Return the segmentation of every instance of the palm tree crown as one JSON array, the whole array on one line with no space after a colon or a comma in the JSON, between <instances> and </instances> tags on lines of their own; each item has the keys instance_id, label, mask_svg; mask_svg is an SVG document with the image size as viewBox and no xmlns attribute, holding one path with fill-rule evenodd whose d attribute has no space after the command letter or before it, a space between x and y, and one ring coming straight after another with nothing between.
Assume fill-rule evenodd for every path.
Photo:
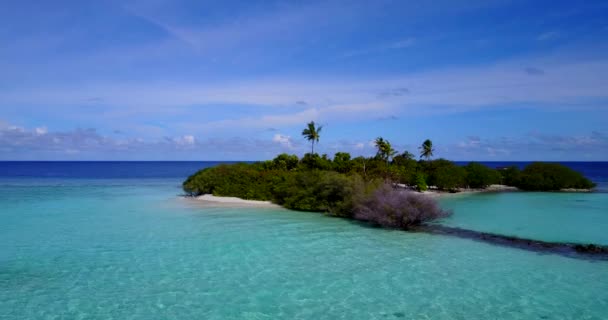
<instances>
[{"instance_id":1,"label":"palm tree crown","mask_svg":"<svg viewBox=\"0 0 608 320\"><path fill-rule=\"evenodd\" d=\"M314 146L315 142L319 142L320 135L321 129L322 131L323 126L319 126L317 127L314 121L312 121L307 124L307 128L305 128L302 132L302 136L304 136L309 142L310 140L312 144L311 153L314 154Z\"/></svg>"},{"instance_id":2,"label":"palm tree crown","mask_svg":"<svg viewBox=\"0 0 608 320\"><path fill-rule=\"evenodd\" d=\"M396 152L392 147L389 141L382 138L383 137L377 137L375 141L375 145L378 150L377 152L377 156L382 159L388 162L389 158L395 155L397 153Z\"/></svg>"},{"instance_id":3,"label":"palm tree crown","mask_svg":"<svg viewBox=\"0 0 608 320\"><path fill-rule=\"evenodd\" d=\"M428 161L433 155L433 150L434 152L432 141L428 139L427 138L419 148L420 150L420 156L421 158L425 158Z\"/></svg>"}]
</instances>

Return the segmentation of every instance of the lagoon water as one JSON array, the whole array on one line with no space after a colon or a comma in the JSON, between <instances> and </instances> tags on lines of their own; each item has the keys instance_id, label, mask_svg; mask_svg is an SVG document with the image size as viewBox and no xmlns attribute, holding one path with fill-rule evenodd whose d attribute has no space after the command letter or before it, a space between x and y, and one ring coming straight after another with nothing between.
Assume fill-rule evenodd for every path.
<instances>
[{"instance_id":1,"label":"lagoon water","mask_svg":"<svg viewBox=\"0 0 608 320\"><path fill-rule=\"evenodd\" d=\"M0 319L390 319L607 319L608 312L608 262L576 259L549 254L541 254L450 237L369 228L349 221L314 214L277 209L209 207L179 197L181 180L206 163L10 163L0 163ZM454 216L441 223L467 228L550 240L607 243L608 194L514 193L455 197L442 200L442 205L455 210ZM595 168L596 176L588 175L603 187L607 171Z\"/></svg>"},{"instance_id":2,"label":"lagoon water","mask_svg":"<svg viewBox=\"0 0 608 320\"><path fill-rule=\"evenodd\" d=\"M443 206L452 209L456 214L441 222L446 225L474 230L533 239L558 242L591 243L608 245L608 194L604 193L535 193L508 193L465 195L458 195L440 200Z\"/></svg>"}]
</instances>

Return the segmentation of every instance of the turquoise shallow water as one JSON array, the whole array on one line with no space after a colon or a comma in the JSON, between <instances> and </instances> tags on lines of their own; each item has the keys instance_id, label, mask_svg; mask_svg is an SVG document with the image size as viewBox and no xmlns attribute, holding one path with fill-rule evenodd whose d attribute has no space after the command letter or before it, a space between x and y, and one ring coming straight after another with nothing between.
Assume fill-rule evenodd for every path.
<instances>
[{"instance_id":1,"label":"turquoise shallow water","mask_svg":"<svg viewBox=\"0 0 608 320\"><path fill-rule=\"evenodd\" d=\"M19 179L0 182L0 319L574 319L605 319L608 312L608 263L579 260L552 255L544 255L454 238L369 228L347 221L314 214L275 209L236 209L205 207L196 202L178 198L180 179L110 180ZM461 212L471 201L463 198L452 204L458 208L453 221L470 225L477 220ZM508 198L504 203L514 203L516 199ZM490 223L476 225L485 228Z\"/></svg>"},{"instance_id":2,"label":"turquoise shallow water","mask_svg":"<svg viewBox=\"0 0 608 320\"><path fill-rule=\"evenodd\" d=\"M456 214L442 222L450 226L514 236L550 241L584 243L592 243L608 245L608 193L491 193L489 194L461 195L448 196L440 201L444 207L453 209Z\"/></svg>"}]
</instances>

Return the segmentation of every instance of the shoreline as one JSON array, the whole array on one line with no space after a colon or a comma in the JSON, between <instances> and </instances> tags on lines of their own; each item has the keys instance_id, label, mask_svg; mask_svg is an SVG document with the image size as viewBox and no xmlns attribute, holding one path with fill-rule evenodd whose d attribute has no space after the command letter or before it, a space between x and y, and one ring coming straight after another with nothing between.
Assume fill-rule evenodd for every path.
<instances>
[{"instance_id":1,"label":"shoreline","mask_svg":"<svg viewBox=\"0 0 608 320\"><path fill-rule=\"evenodd\" d=\"M459 196L479 194L488 193L494 193L517 192L525 192L515 187L510 186L495 184L497 185L491 185L486 188L482 189L458 189L458 192L440 191L441 190L431 189L421 192L416 191L412 190L411 191L422 194L432 197Z\"/></svg>"},{"instance_id":2,"label":"shoreline","mask_svg":"<svg viewBox=\"0 0 608 320\"><path fill-rule=\"evenodd\" d=\"M243 199L236 197L231 197L215 196L211 194L205 194L192 198L203 203L223 206L240 207L249 207L272 208L282 208L282 206L275 204L270 201L250 200Z\"/></svg>"},{"instance_id":3,"label":"shoreline","mask_svg":"<svg viewBox=\"0 0 608 320\"><path fill-rule=\"evenodd\" d=\"M210 194L209 193L191 198L206 204L219 206L242 207L276 208L285 208L270 201L253 200L249 200L236 197L221 196L217 196ZM408 191L424 195L435 198L439 198L455 196L462 196L489 193L525 192L527 192L515 187L497 184L495 184L483 189L461 189L457 192L441 191L432 189L420 192L403 188ZM585 193L592 192L592 190L586 189L565 189L553 192L564 193Z\"/></svg>"},{"instance_id":4,"label":"shoreline","mask_svg":"<svg viewBox=\"0 0 608 320\"><path fill-rule=\"evenodd\" d=\"M430 196L431 197L437 197L473 195L477 194L492 193L504 193L517 192L521 193L532 192L555 193L592 193L595 191L592 189L580 189L568 188L559 190L551 191L528 191L520 189L516 187L504 185L496 184L483 189L460 189L456 192L442 191L434 189L430 189L422 192L419 192L414 190L406 189L407 190Z\"/></svg>"}]
</instances>

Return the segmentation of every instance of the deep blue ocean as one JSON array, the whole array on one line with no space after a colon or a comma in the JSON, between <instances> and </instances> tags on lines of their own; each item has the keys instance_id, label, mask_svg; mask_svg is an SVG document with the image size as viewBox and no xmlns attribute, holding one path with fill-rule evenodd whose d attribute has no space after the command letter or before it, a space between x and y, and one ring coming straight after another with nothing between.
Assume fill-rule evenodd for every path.
<instances>
[{"instance_id":1,"label":"deep blue ocean","mask_svg":"<svg viewBox=\"0 0 608 320\"><path fill-rule=\"evenodd\" d=\"M134 178L138 179L155 178L185 178L199 170L199 169L217 165L221 163L233 163L231 162L201 161L5 161L0 163L0 177L23 178L54 178L77 179L129 179Z\"/></svg>"},{"instance_id":2,"label":"deep blue ocean","mask_svg":"<svg viewBox=\"0 0 608 320\"><path fill-rule=\"evenodd\" d=\"M23 178L41 178L92 179L165 178L184 178L202 168L213 166L222 163L235 163L230 161L226 162L210 161L74 161L0 161L0 177ZM608 162L559 162L584 174L588 178L602 186L608 184ZM531 162L479 162L493 168L517 165L521 169ZM462 166L469 162L456 162Z\"/></svg>"},{"instance_id":3,"label":"deep blue ocean","mask_svg":"<svg viewBox=\"0 0 608 320\"><path fill-rule=\"evenodd\" d=\"M347 220L327 217L316 213L296 212L278 208L249 208L215 205L181 197L181 183L188 175L220 162L0 162L0 320L42 319L366 319L608 319L608 262L537 253L452 237L365 227ZM608 244L608 193L511 193L445 196L439 203L455 213L441 224L542 240ZM579 171L598 184L600 192L608 190L608 162L566 162L567 166ZM527 163L489 162L493 168Z\"/></svg>"},{"instance_id":4,"label":"deep blue ocean","mask_svg":"<svg viewBox=\"0 0 608 320\"><path fill-rule=\"evenodd\" d=\"M0 178L28 178L83 179L184 179L198 170L224 163L235 163L235 161L226 161L222 162L214 161L0 161ZM598 185L595 191L602 192L608 192L608 162L559 162L580 172ZM522 169L531 162L479 162L493 168L516 166ZM469 162L455 162L460 165L465 165Z\"/></svg>"}]
</instances>

